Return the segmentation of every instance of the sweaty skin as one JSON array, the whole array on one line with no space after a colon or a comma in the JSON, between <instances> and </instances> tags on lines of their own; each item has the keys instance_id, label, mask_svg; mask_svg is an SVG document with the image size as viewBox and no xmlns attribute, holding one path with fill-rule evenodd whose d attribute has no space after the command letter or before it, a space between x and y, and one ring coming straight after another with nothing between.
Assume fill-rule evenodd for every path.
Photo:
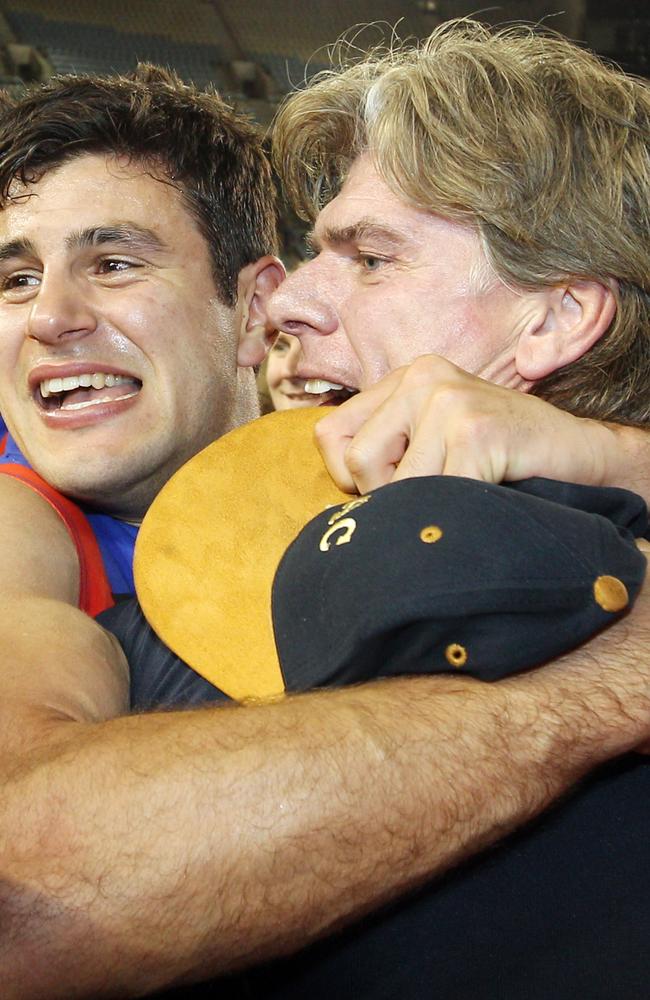
<instances>
[{"instance_id":1,"label":"sweaty skin","mask_svg":"<svg viewBox=\"0 0 650 1000\"><path fill-rule=\"evenodd\" d=\"M101 509L132 520L140 518L164 481L197 450L234 426L240 385L234 355L236 314L218 300L205 243L176 190L138 167L95 155L83 155L48 173L30 189L29 198L15 197L0 214L0 328L0 408L21 450L46 480L70 496L101 503ZM136 394L81 409L50 408L51 400L44 401L39 388L42 380L94 372L123 374L135 380ZM251 401L248 417L256 415L255 404Z\"/></svg>"},{"instance_id":2,"label":"sweaty skin","mask_svg":"<svg viewBox=\"0 0 650 1000\"><path fill-rule=\"evenodd\" d=\"M530 818L598 763L650 739L650 677L647 592L626 620L559 664L489 687L456 678L405 679L287 699L277 704L129 716L128 668L115 642L74 607L80 574L71 542L52 510L22 483L0 479L3 617L0 623L0 779L3 789L0 831L0 978L6 998L128 996L207 976L295 948L434 875ZM195 380L204 378L222 334L206 321L215 308L205 245L195 245L191 220L177 212L176 192L152 179L96 163L79 198L87 158L79 157L33 186L38 197L0 216L4 245L25 237L19 253L2 261L10 283L0 306L0 406L17 436L76 494L106 493L123 516L140 517L159 481L182 459L184 433L210 419L225 429L235 417L229 410L208 415ZM127 405L108 403L97 418L72 416L55 425L34 399L29 377L78 363L105 372L117 359L144 387ZM121 223L124 203L145 229L173 222L175 246L196 248L196 279L188 292L181 260L126 253L124 246L86 246L74 233ZM271 263L265 262L240 280L240 309L224 318L234 327L253 325ZM233 352L218 360L224 407L234 392L240 417L246 405L245 385L238 381ZM78 181L67 217L60 212L66 171ZM134 474L144 463L146 486ZM159 407L160 436L153 434Z\"/></svg>"}]
</instances>

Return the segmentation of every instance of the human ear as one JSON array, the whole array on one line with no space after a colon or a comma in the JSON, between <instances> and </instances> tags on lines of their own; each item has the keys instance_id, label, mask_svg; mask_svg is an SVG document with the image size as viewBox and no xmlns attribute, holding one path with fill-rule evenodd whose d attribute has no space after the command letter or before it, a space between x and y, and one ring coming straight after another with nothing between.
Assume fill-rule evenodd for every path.
<instances>
[{"instance_id":1,"label":"human ear","mask_svg":"<svg viewBox=\"0 0 650 1000\"><path fill-rule=\"evenodd\" d=\"M237 316L239 335L237 362L240 367L248 367L260 364L264 358L275 330L269 324L267 318L267 301L286 275L284 267L278 258L268 255L244 267L238 277L238 311Z\"/></svg>"},{"instance_id":2,"label":"human ear","mask_svg":"<svg viewBox=\"0 0 650 1000\"><path fill-rule=\"evenodd\" d=\"M577 280L533 294L538 302L529 322L519 337L515 354L516 370L523 379L534 382L579 359L606 333L614 319L617 306L613 288L594 280Z\"/></svg>"}]
</instances>

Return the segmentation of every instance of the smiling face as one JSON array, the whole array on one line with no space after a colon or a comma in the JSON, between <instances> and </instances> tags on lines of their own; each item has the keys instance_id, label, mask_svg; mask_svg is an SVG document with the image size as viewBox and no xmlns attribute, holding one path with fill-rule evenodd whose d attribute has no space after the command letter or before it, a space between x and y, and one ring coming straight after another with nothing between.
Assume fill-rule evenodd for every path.
<instances>
[{"instance_id":1,"label":"smiling face","mask_svg":"<svg viewBox=\"0 0 650 1000\"><path fill-rule=\"evenodd\" d=\"M517 372L514 355L519 335L532 318L530 297L511 290L494 277L485 282L486 270L478 237L473 231L411 206L394 194L376 172L367 154L356 160L338 196L320 212L313 234L315 258L294 272L279 288L270 301L269 319L277 328L300 337L303 355L298 374L307 379L324 379L362 390L422 354L435 353L482 377L518 388L528 387Z\"/></svg>"},{"instance_id":2,"label":"smiling face","mask_svg":"<svg viewBox=\"0 0 650 1000\"><path fill-rule=\"evenodd\" d=\"M11 200L0 214L0 409L24 454L42 476L63 492L130 518L140 518L162 484L186 459L254 412L234 416L238 394L236 363L236 314L218 300L207 245L176 189L146 172L142 165L118 163L113 157L85 154L53 169L27 188L14 184Z\"/></svg>"},{"instance_id":3,"label":"smiling face","mask_svg":"<svg viewBox=\"0 0 650 1000\"><path fill-rule=\"evenodd\" d=\"M266 379L274 410L281 410L310 405L310 399L304 391L304 381L297 378L296 373L300 355L300 342L295 338L280 332L269 351L266 372Z\"/></svg>"}]
</instances>

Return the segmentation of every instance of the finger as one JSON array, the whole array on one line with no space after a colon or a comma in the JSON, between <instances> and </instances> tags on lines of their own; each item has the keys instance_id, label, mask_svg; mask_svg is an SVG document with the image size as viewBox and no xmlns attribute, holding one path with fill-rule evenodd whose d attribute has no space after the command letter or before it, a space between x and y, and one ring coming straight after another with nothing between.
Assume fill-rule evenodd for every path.
<instances>
[{"instance_id":1,"label":"finger","mask_svg":"<svg viewBox=\"0 0 650 1000\"><path fill-rule=\"evenodd\" d=\"M455 369L450 374L448 364L435 357L422 357L409 366L399 369L380 383L385 398L374 412L370 414L349 443L345 453L345 463L359 491L367 492L391 481L441 473L444 456L440 400L446 397L446 389L441 390L442 376L456 380L461 373Z\"/></svg>"},{"instance_id":2,"label":"finger","mask_svg":"<svg viewBox=\"0 0 650 1000\"><path fill-rule=\"evenodd\" d=\"M486 440L485 431L492 429L492 421L486 422L483 414L477 413L473 400L475 393L448 386L421 399L419 409L411 409L411 425L408 445L393 477L393 481L420 476L441 475L460 476L494 482L501 480L502 452L499 441Z\"/></svg>"},{"instance_id":3,"label":"finger","mask_svg":"<svg viewBox=\"0 0 650 1000\"><path fill-rule=\"evenodd\" d=\"M348 448L368 420L391 392L396 379L390 376L334 408L328 408L326 414L315 427L315 439L329 473L340 488L348 492L357 492L357 485L348 466L346 456Z\"/></svg>"},{"instance_id":4,"label":"finger","mask_svg":"<svg viewBox=\"0 0 650 1000\"><path fill-rule=\"evenodd\" d=\"M377 410L371 414L348 445L344 456L347 469L359 493L367 493L392 481L397 466L404 454L409 442L409 428L408 420L401 419L395 414L399 407L392 407L392 415L388 419L385 413L388 404L384 404Z\"/></svg>"},{"instance_id":5,"label":"finger","mask_svg":"<svg viewBox=\"0 0 650 1000\"><path fill-rule=\"evenodd\" d=\"M423 418L410 430L410 438L402 456L394 471L391 481L396 482L411 478L426 476L439 475L443 473L446 459L446 444L442 426L432 413L427 419Z\"/></svg>"}]
</instances>

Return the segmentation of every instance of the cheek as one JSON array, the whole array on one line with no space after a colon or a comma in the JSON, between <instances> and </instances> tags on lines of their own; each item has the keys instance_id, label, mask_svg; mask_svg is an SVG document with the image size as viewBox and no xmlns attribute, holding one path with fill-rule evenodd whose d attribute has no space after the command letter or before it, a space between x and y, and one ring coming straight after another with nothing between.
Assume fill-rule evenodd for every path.
<instances>
[{"instance_id":1,"label":"cheek","mask_svg":"<svg viewBox=\"0 0 650 1000\"><path fill-rule=\"evenodd\" d=\"M276 360L269 359L266 371L266 379L269 387L275 389L279 384L283 376L282 369L282 365Z\"/></svg>"},{"instance_id":2,"label":"cheek","mask_svg":"<svg viewBox=\"0 0 650 1000\"><path fill-rule=\"evenodd\" d=\"M466 302L456 303L451 295L447 298L431 293L424 294L406 290L391 289L391 294L376 298L371 307L354 309L350 316L350 327L354 332L350 338L368 379L373 381L425 354L436 354L469 369L474 366L477 354L485 347L485 338L482 330L484 319L468 310Z\"/></svg>"},{"instance_id":3,"label":"cheek","mask_svg":"<svg viewBox=\"0 0 650 1000\"><path fill-rule=\"evenodd\" d=\"M154 367L163 368L171 367L181 370L190 366L213 367L216 363L227 367L229 356L229 332L220 316L216 315L212 301L205 296L200 300L189 300L173 295L168 296L148 294L129 304L116 320L115 328L129 331L129 339L134 345ZM117 337L115 346L119 348L117 341L122 338Z\"/></svg>"},{"instance_id":4,"label":"cheek","mask_svg":"<svg viewBox=\"0 0 650 1000\"><path fill-rule=\"evenodd\" d=\"M130 338L134 344L148 354L155 355L160 348L168 349L169 343L174 341L174 333L187 324L188 316L176 300L146 294L122 305L121 310L112 312L113 325L115 329L128 332Z\"/></svg>"},{"instance_id":5,"label":"cheek","mask_svg":"<svg viewBox=\"0 0 650 1000\"><path fill-rule=\"evenodd\" d=\"M26 347L30 342L26 336L26 325L27 315L25 314L21 317L8 317L0 316L0 362L3 367L9 364L15 364Z\"/></svg>"},{"instance_id":6,"label":"cheek","mask_svg":"<svg viewBox=\"0 0 650 1000\"><path fill-rule=\"evenodd\" d=\"M416 350L418 323L414 323L412 303L404 302L403 297L390 294L377 294L378 290L373 288L374 295L350 304L344 316L344 326L347 339L361 366L366 381L373 382L410 360Z\"/></svg>"},{"instance_id":7,"label":"cheek","mask_svg":"<svg viewBox=\"0 0 650 1000\"><path fill-rule=\"evenodd\" d=\"M0 318L0 412L2 408L3 399L9 399L17 395L22 397L26 391L26 382L31 360L36 344L25 337L25 326L22 320Z\"/></svg>"}]
</instances>

